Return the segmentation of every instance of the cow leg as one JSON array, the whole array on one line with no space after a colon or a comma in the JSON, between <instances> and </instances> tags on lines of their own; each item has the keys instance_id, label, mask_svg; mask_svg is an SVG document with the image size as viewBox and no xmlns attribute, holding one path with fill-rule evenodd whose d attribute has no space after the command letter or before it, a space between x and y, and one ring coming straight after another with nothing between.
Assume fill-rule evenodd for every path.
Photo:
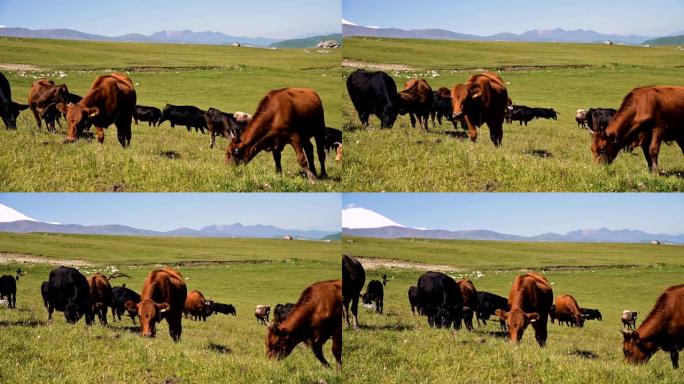
<instances>
[{"instance_id":1,"label":"cow leg","mask_svg":"<svg viewBox=\"0 0 684 384\"><path fill-rule=\"evenodd\" d=\"M135 116L133 116L133 119L136 125L139 125L139 122Z\"/></svg>"},{"instance_id":2,"label":"cow leg","mask_svg":"<svg viewBox=\"0 0 684 384\"><path fill-rule=\"evenodd\" d=\"M643 142L641 145L642 151L644 155L645 159L647 163L648 168L651 169L652 167L652 159L650 155L649 148L649 144L651 144L647 142Z\"/></svg>"},{"instance_id":3,"label":"cow leg","mask_svg":"<svg viewBox=\"0 0 684 384\"><path fill-rule=\"evenodd\" d=\"M166 318L169 328L169 333L173 341L176 342L180 341L182 330L181 317L179 313L176 317L170 317L170 316Z\"/></svg>"},{"instance_id":4,"label":"cow leg","mask_svg":"<svg viewBox=\"0 0 684 384\"><path fill-rule=\"evenodd\" d=\"M131 128L131 120L130 116L120 116L115 123L117 128L117 132L118 140L122 147L126 147L130 145L132 135Z\"/></svg>"},{"instance_id":5,"label":"cow leg","mask_svg":"<svg viewBox=\"0 0 684 384\"><path fill-rule=\"evenodd\" d=\"M343 297L343 319L346 323L348 327L350 326L349 313L349 299L345 297L344 299Z\"/></svg>"},{"instance_id":6,"label":"cow leg","mask_svg":"<svg viewBox=\"0 0 684 384\"><path fill-rule=\"evenodd\" d=\"M38 111L36 110L34 106L31 106L31 110L33 114L37 124L39 130L43 129L42 128L42 120L39 115Z\"/></svg>"},{"instance_id":7,"label":"cow leg","mask_svg":"<svg viewBox=\"0 0 684 384\"><path fill-rule=\"evenodd\" d=\"M316 175L316 171L314 154L313 145L310 140L303 140L302 145L306 155L309 168L314 175Z\"/></svg>"},{"instance_id":8,"label":"cow leg","mask_svg":"<svg viewBox=\"0 0 684 384\"><path fill-rule=\"evenodd\" d=\"M358 116L360 121L362 124L362 125L367 126L370 124L368 122L369 118L369 114L365 112L358 112Z\"/></svg>"},{"instance_id":9,"label":"cow leg","mask_svg":"<svg viewBox=\"0 0 684 384\"><path fill-rule=\"evenodd\" d=\"M303 168L309 180L312 181L316 180L315 174L309 169L309 164L305 153L303 147L303 142L302 144L298 136L292 138L291 144L294 148L299 165ZM311 145L310 141L308 145Z\"/></svg>"},{"instance_id":10,"label":"cow leg","mask_svg":"<svg viewBox=\"0 0 684 384\"><path fill-rule=\"evenodd\" d=\"M321 362L324 367L328 368L331 366L330 365L325 358L323 354L322 348L322 344L320 341L316 340L311 343L311 348L316 358Z\"/></svg>"},{"instance_id":11,"label":"cow leg","mask_svg":"<svg viewBox=\"0 0 684 384\"><path fill-rule=\"evenodd\" d=\"M534 322L532 325L535 331L535 338L538 343L540 347L544 347L547 339L547 326L546 322L542 319Z\"/></svg>"},{"instance_id":12,"label":"cow leg","mask_svg":"<svg viewBox=\"0 0 684 384\"><path fill-rule=\"evenodd\" d=\"M357 330L359 329L358 316L358 305L359 297L355 295L356 296L352 298L351 305L351 310L353 318L352 319L353 328Z\"/></svg>"},{"instance_id":13,"label":"cow leg","mask_svg":"<svg viewBox=\"0 0 684 384\"><path fill-rule=\"evenodd\" d=\"M428 118L428 113L424 113L422 117L420 117L421 121L421 126L422 124L424 129L427 133L429 131Z\"/></svg>"},{"instance_id":14,"label":"cow leg","mask_svg":"<svg viewBox=\"0 0 684 384\"><path fill-rule=\"evenodd\" d=\"M209 148L212 149L213 149L215 143L215 139L216 135L214 131L211 132L210 144Z\"/></svg>"},{"instance_id":15,"label":"cow leg","mask_svg":"<svg viewBox=\"0 0 684 384\"><path fill-rule=\"evenodd\" d=\"M332 353L336 361L337 371L338 373L341 372L342 366L342 327L338 327L332 336Z\"/></svg>"},{"instance_id":16,"label":"cow leg","mask_svg":"<svg viewBox=\"0 0 684 384\"><path fill-rule=\"evenodd\" d=\"M50 302L48 302L48 321L49 323L52 319L52 315L54 311L54 307L52 303Z\"/></svg>"},{"instance_id":17,"label":"cow leg","mask_svg":"<svg viewBox=\"0 0 684 384\"><path fill-rule=\"evenodd\" d=\"M469 118L466 114L464 119L466 124L469 136L471 140L471 141L475 142L477 138L477 132L476 128L472 123ZM462 126L463 128L463 123Z\"/></svg>"},{"instance_id":18,"label":"cow leg","mask_svg":"<svg viewBox=\"0 0 684 384\"><path fill-rule=\"evenodd\" d=\"M320 134L316 135L314 138L316 145L317 153L319 161L321 171L318 178L327 178L327 174L325 166L326 153L325 152L325 135L321 130ZM311 162L315 161L314 160L312 155Z\"/></svg>"},{"instance_id":19,"label":"cow leg","mask_svg":"<svg viewBox=\"0 0 684 384\"><path fill-rule=\"evenodd\" d=\"M104 142L105 137L104 132L104 128L95 126L95 135L97 139L97 141L101 144L105 143Z\"/></svg>"},{"instance_id":20,"label":"cow leg","mask_svg":"<svg viewBox=\"0 0 684 384\"><path fill-rule=\"evenodd\" d=\"M409 112L409 115L412 128L415 128L416 120L414 114L411 112Z\"/></svg>"},{"instance_id":21,"label":"cow leg","mask_svg":"<svg viewBox=\"0 0 684 384\"><path fill-rule=\"evenodd\" d=\"M490 131L490 138L491 140L497 147L501 145L503 134L502 122L489 122L486 124L488 124Z\"/></svg>"},{"instance_id":22,"label":"cow leg","mask_svg":"<svg viewBox=\"0 0 684 384\"><path fill-rule=\"evenodd\" d=\"M670 351L670 356L674 370L679 368L678 360L679 356L678 348L676 345L672 351Z\"/></svg>"},{"instance_id":23,"label":"cow leg","mask_svg":"<svg viewBox=\"0 0 684 384\"><path fill-rule=\"evenodd\" d=\"M281 160L281 151L275 148L272 152L273 157L275 165L276 173L280 174L282 173Z\"/></svg>"},{"instance_id":24,"label":"cow leg","mask_svg":"<svg viewBox=\"0 0 684 384\"><path fill-rule=\"evenodd\" d=\"M657 173L658 171L658 163L657 161L662 138L662 130L657 128L652 131L653 132L649 149L649 154L652 160L651 169L652 172Z\"/></svg>"}]
</instances>

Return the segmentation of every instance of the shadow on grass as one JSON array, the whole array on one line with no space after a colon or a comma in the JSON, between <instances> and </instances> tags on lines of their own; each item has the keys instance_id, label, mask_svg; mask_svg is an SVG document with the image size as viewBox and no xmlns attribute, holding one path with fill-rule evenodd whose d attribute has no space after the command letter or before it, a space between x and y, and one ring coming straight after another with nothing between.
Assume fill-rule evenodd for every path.
<instances>
[{"instance_id":1,"label":"shadow on grass","mask_svg":"<svg viewBox=\"0 0 684 384\"><path fill-rule=\"evenodd\" d=\"M542 158L549 158L554 157L552 153L543 149L532 149L524 152L526 154Z\"/></svg>"},{"instance_id":2,"label":"shadow on grass","mask_svg":"<svg viewBox=\"0 0 684 384\"><path fill-rule=\"evenodd\" d=\"M460 130L458 131L444 131L444 134L453 138L458 139L465 140L469 138L467 131L464 131Z\"/></svg>"},{"instance_id":3,"label":"shadow on grass","mask_svg":"<svg viewBox=\"0 0 684 384\"><path fill-rule=\"evenodd\" d=\"M181 154L175 151L171 150L167 150L165 151L160 151L159 155L168 159L179 159L182 157Z\"/></svg>"},{"instance_id":4,"label":"shadow on grass","mask_svg":"<svg viewBox=\"0 0 684 384\"><path fill-rule=\"evenodd\" d=\"M112 327L113 330L128 332L138 334L141 332L141 327L136 325L131 325L133 326L128 326Z\"/></svg>"},{"instance_id":5,"label":"shadow on grass","mask_svg":"<svg viewBox=\"0 0 684 384\"><path fill-rule=\"evenodd\" d=\"M660 174L661 176L670 177L676 177L684 179L684 169L680 168L679 169L675 169L667 171L661 171Z\"/></svg>"},{"instance_id":6,"label":"shadow on grass","mask_svg":"<svg viewBox=\"0 0 684 384\"><path fill-rule=\"evenodd\" d=\"M25 327L34 328L39 326L43 326L47 324L45 321L27 320L25 321L0 321L0 328L9 327L16 327L14 326Z\"/></svg>"},{"instance_id":7,"label":"shadow on grass","mask_svg":"<svg viewBox=\"0 0 684 384\"><path fill-rule=\"evenodd\" d=\"M223 354L230 353L233 351L227 346L215 343L209 343L207 347L210 351L212 351Z\"/></svg>"},{"instance_id":8,"label":"shadow on grass","mask_svg":"<svg viewBox=\"0 0 684 384\"><path fill-rule=\"evenodd\" d=\"M598 354L594 353L593 351L583 350L575 349L577 350L570 351L569 354L587 359L597 359L599 358Z\"/></svg>"},{"instance_id":9,"label":"shadow on grass","mask_svg":"<svg viewBox=\"0 0 684 384\"><path fill-rule=\"evenodd\" d=\"M412 326L401 324L392 324L372 325L360 324L359 326L361 330L381 331L382 330L398 331L400 332L413 330L414 328Z\"/></svg>"},{"instance_id":10,"label":"shadow on grass","mask_svg":"<svg viewBox=\"0 0 684 384\"><path fill-rule=\"evenodd\" d=\"M509 337L508 332L504 331L484 331L480 333L482 333L488 336L502 339L506 339Z\"/></svg>"}]
</instances>

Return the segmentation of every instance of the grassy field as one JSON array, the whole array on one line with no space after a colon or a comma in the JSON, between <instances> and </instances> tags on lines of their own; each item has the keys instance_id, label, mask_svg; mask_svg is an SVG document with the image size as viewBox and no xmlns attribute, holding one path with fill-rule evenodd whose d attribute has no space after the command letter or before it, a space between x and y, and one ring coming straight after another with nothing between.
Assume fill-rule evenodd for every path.
<instances>
[{"instance_id":1,"label":"grassy field","mask_svg":"<svg viewBox=\"0 0 684 384\"><path fill-rule=\"evenodd\" d=\"M41 78L51 78L57 83L67 83L71 92L84 95L96 77L117 70L126 72L135 84L139 104L162 108L166 103L181 105L195 105L203 109L214 107L228 112L239 111L253 113L262 97L270 90L285 87L310 87L319 92L325 109L326 124L331 127L341 127L340 100L341 87L337 79L342 77L339 49L321 53L316 50L290 49L275 50L222 46L116 43L0 38L0 69L9 79L15 101L25 103L32 82ZM62 145L66 132L66 125L56 135L48 133L44 126L40 132L29 110L19 116L17 131L0 130L0 144L4 149L0 155L0 190L9 191L340 191L341 165L330 155L327 162L329 178L312 185L301 176L293 151L289 146L283 153L283 176L277 176L271 155L265 152L259 155L246 167L233 168L224 164L224 150L229 142L219 137L215 149L209 149L210 136L188 131L183 127L170 128L168 122L154 129L145 124L133 127L132 146L125 151L119 146L114 125L107 130L104 147L86 139L73 145ZM26 70L26 64L34 70Z\"/></svg>"},{"instance_id":2,"label":"grassy field","mask_svg":"<svg viewBox=\"0 0 684 384\"><path fill-rule=\"evenodd\" d=\"M588 321L582 329L549 324L548 344L543 350L535 343L533 331L529 327L520 346L511 346L501 333L496 320L475 328L474 332L430 329L425 318L412 315L407 296L408 286L416 284L418 277L425 271L408 268L382 268L366 270L366 282L387 273L389 281L385 288L384 315L379 315L366 308L360 308L359 318L362 328L357 332L345 328L344 339L345 364L356 368L345 372L345 382L354 383L379 382L388 383L450 383L464 380L476 383L564 383L613 382L634 383L647 382L678 383L684 381L684 371L672 369L668 353L658 352L647 365L633 366L623 362L620 314L623 309L638 310L641 321L651 309L660 293L669 286L683 283L684 269L681 258L661 248L653 248L624 244L536 244L526 243L506 245L453 241L437 246L427 242L409 248L406 241L398 240L369 244L374 241L367 238L365 246L343 242L343 252L348 254L432 263L438 246L446 256L438 261L460 270L447 273L456 278L470 277L477 289L506 296L514 277L525 264L539 271L541 249L548 247L549 259L559 253L559 261L567 268L555 269L548 261L545 274L552 284L554 295L573 294L581 306L601 309L604 322ZM599 259L605 257L608 263L616 262L618 253L625 253L624 266L604 266ZM474 257L482 257L483 264L472 263ZM510 258L501 259L493 254L509 254ZM370 248L387 252L369 252ZM490 262L497 259L502 261L497 265ZM467 253L471 258L459 257ZM590 253L596 258L587 258Z\"/></svg>"},{"instance_id":3,"label":"grassy field","mask_svg":"<svg viewBox=\"0 0 684 384\"><path fill-rule=\"evenodd\" d=\"M345 63L350 66L384 70L394 77L399 89L409 78L425 78L434 89L463 82L482 69L496 70L507 84L509 95L515 104L553 108L560 113L558 120L534 120L527 126L504 124L503 146L496 149L489 139L488 127L480 127L477 143L473 143L449 123L435 128L430 123L431 133L411 128L408 116L399 117L393 129L381 131L377 118L371 117L371 128L363 129L348 95L344 92L342 108L346 155L343 176L344 189L355 191L680 191L684 189L684 159L678 145L662 145L659 159L662 175L651 174L640 151L620 154L611 166L593 164L588 131L577 128L574 118L576 109L592 107L619 107L623 97L634 87L653 84L684 85L683 52L667 46L652 48L582 44L473 42L356 38L347 38L343 52Z\"/></svg>"},{"instance_id":4,"label":"grassy field","mask_svg":"<svg viewBox=\"0 0 684 384\"><path fill-rule=\"evenodd\" d=\"M18 280L17 310L0 309L0 350L6 365L13 368L0 371L0 382L25 383L211 383L219 381L239 382L302 383L341 383L341 378L335 371L323 368L308 349L302 346L296 348L292 355L283 361L268 361L265 352L266 327L256 324L252 309L258 304L272 305L296 301L302 290L315 281L339 278L339 243L281 241L278 248L268 240L249 239L226 242L216 239L167 239L82 236L72 237L76 249L87 244L88 253L71 252L63 246L64 238L37 241L35 235L24 235L24 242L40 242L40 247L32 254L45 256L47 260L56 256L90 262L91 266L79 267L86 276L96 271L111 272L112 266L131 277L114 279L111 285L125 285L139 292L146 275L156 263L174 265L185 277L188 290L197 289L214 300L235 305L238 317L219 315L210 316L206 323L184 319L182 340L178 343L171 342L166 323L160 323L156 339L142 339L128 318L111 324L107 327L96 325L88 327L82 321L75 325L66 325L62 313L56 313L52 324L46 324L47 316L39 291L40 284L54 267L46 264L0 264L0 274L11 273L18 267L27 273ZM3 252L27 253L19 243L4 237L1 242ZM190 261L212 260L223 262L191 266ZM329 341L323 349L328 361L333 361ZM120 257L133 249L133 245L139 250L129 258ZM179 266L169 260L186 263Z\"/></svg>"}]
</instances>

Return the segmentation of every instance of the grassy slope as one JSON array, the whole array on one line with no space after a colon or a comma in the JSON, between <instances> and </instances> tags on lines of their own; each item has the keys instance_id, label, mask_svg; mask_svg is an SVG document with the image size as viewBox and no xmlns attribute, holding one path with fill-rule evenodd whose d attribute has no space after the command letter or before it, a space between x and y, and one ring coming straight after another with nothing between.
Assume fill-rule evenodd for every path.
<instances>
[{"instance_id":1,"label":"grassy slope","mask_svg":"<svg viewBox=\"0 0 684 384\"><path fill-rule=\"evenodd\" d=\"M476 143L454 135L452 125L436 126L430 134L411 128L407 117L400 117L392 130L380 130L377 119L371 118L371 129L362 129L347 93L342 97L347 155L343 175L345 189L357 191L671 191L684 190L684 170L681 150L675 145L662 145L659 161L665 175L658 176L650 174L640 151L619 155L615 163L605 168L592 163L589 134L575 125L574 116L576 109L600 106L617 108L625 94L635 86L651 84L684 84L684 75L679 67L683 53L669 48L651 48L574 44L460 42L354 38L345 40L344 59L380 63L405 64L414 69L407 71L390 71L400 88L408 78L425 77L434 89L465 81L480 68L505 68L501 73L514 103L532 106L552 107L560 112L559 120L534 120L528 127L505 124L502 148L494 148L488 136L488 129L483 127ZM551 153L551 157L538 157L539 150ZM536 68L532 66L558 66L562 67Z\"/></svg>"},{"instance_id":2,"label":"grassy slope","mask_svg":"<svg viewBox=\"0 0 684 384\"><path fill-rule=\"evenodd\" d=\"M46 279L52 267L40 265L0 265L0 274L11 273L19 266L27 273L18 282L18 310L0 309L0 352L13 369L0 371L0 381L18 383L70 383L83 382L106 383L141 382L206 383L219 381L288 383L317 382L339 383L342 379L332 370L323 369L308 349L299 346L289 358L281 362L269 361L265 355L264 339L267 328L256 324L252 311L255 305L296 301L303 289L314 281L339 278L339 244L331 248L321 243L306 245L302 242L277 249L268 245L269 241L250 240L253 249L261 249L269 262L179 268L185 279L189 290L198 289L217 301L235 304L238 317L212 316L204 323L184 319L182 341L176 345L171 341L165 323L160 324L156 339L142 339L128 319L115 323L106 328L96 325L88 327L82 322L74 326L67 325L59 312L52 324L44 323L47 317L39 292L40 282ZM174 244L163 246L152 239L123 238L118 243L111 238L91 237L90 242L100 246L90 248L90 256L77 255L83 259L108 266L81 268L85 275L114 266L132 277L113 280L113 285L123 284L139 291L150 266L136 265L163 262L169 259L173 247L187 262L200 257L217 260L262 260L249 249L238 246L222 250L213 239L176 239ZM138 257L114 262L119 255L128 252L127 243L136 244L140 250ZM309 259L292 260L289 251L312 255ZM221 353L208 349L211 343L228 348L229 352ZM330 342L324 349L325 356L331 359ZM230 246L238 243L223 243L219 245Z\"/></svg>"},{"instance_id":3,"label":"grassy slope","mask_svg":"<svg viewBox=\"0 0 684 384\"><path fill-rule=\"evenodd\" d=\"M12 85L13 99L24 103L31 83L37 78L48 77L68 84L71 92L85 94L96 76L108 73L113 69L126 70L136 85L138 104L162 107L166 104L195 105L201 108L215 107L227 111L254 112L259 101L269 90L289 86L314 88L321 96L326 113L326 125L336 127L341 126L339 87L335 77L342 76L339 67L340 54L305 53L298 49L282 49L278 50L186 45L81 42L49 40L0 39L0 48L3 52L0 64L31 64L45 70L28 72L2 70ZM107 129L104 147L85 141L66 146L61 144L66 129L55 135L38 130L30 112L23 112L19 118L17 131L0 130L0 145L7 149L0 154L0 189L6 191L104 191L111 190L144 191L327 191L339 189L341 166L328 156L329 180L312 185L299 176L299 167L289 146L283 153L284 174L280 176L275 175L272 157L267 153L260 154L246 167L234 168L224 165L224 151L228 141L220 137L214 150L208 149L209 137L178 127L172 130L167 123L157 128L133 125L132 147L122 151L116 139L115 126ZM168 151L178 152L181 158L169 159L159 154ZM66 74L66 78L59 79L59 70Z\"/></svg>"}]
</instances>

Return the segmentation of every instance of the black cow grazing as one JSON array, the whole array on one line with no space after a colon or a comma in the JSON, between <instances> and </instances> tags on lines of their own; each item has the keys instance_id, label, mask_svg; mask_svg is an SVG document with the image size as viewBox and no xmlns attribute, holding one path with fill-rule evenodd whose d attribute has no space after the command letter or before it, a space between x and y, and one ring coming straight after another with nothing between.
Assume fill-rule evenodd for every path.
<instances>
[{"instance_id":1,"label":"black cow grazing","mask_svg":"<svg viewBox=\"0 0 684 384\"><path fill-rule=\"evenodd\" d=\"M285 320L293 309L294 309L295 305L294 303L287 303L285 304L277 304L274 309L274 320L275 324L279 324Z\"/></svg>"},{"instance_id":2,"label":"black cow grazing","mask_svg":"<svg viewBox=\"0 0 684 384\"><path fill-rule=\"evenodd\" d=\"M210 148L213 148L215 141L215 137L219 135L230 140L234 138L239 139L247 124L246 122L239 122L232 113L226 113L214 108L209 108L205 114L206 125L211 136Z\"/></svg>"},{"instance_id":3,"label":"black cow grazing","mask_svg":"<svg viewBox=\"0 0 684 384\"><path fill-rule=\"evenodd\" d=\"M486 326L486 320L495 315L495 311L498 309L505 311L509 311L508 299L504 297L488 292L478 290L477 295L479 301L479 305L476 312L476 317L478 321L478 326L480 321ZM505 320L499 319L501 328L503 331L507 331L507 326Z\"/></svg>"},{"instance_id":4,"label":"black cow grazing","mask_svg":"<svg viewBox=\"0 0 684 384\"><path fill-rule=\"evenodd\" d=\"M443 327L448 328L453 324L455 328L459 329L462 321L463 304L463 300L459 286L452 278L441 272L427 272L419 277L417 286L419 295L419 301L422 307L422 313L427 316L429 326L439 328Z\"/></svg>"},{"instance_id":5,"label":"black cow grazing","mask_svg":"<svg viewBox=\"0 0 684 384\"><path fill-rule=\"evenodd\" d=\"M49 296L48 289L49 285L48 281L43 281L41 285L41 294L44 304L45 308L48 308L48 300Z\"/></svg>"},{"instance_id":6,"label":"black cow grazing","mask_svg":"<svg viewBox=\"0 0 684 384\"><path fill-rule=\"evenodd\" d=\"M363 303L369 305L374 303L376 312L382 314L383 312L383 301L384 295L383 284L378 280L371 280L368 284L366 291L367 292L363 294L362 299Z\"/></svg>"},{"instance_id":7,"label":"black cow grazing","mask_svg":"<svg viewBox=\"0 0 684 384\"><path fill-rule=\"evenodd\" d=\"M324 149L328 152L335 150L336 152L336 156L335 160L339 162L342 158L342 131L334 128L326 127L325 130L325 138Z\"/></svg>"},{"instance_id":8,"label":"black cow grazing","mask_svg":"<svg viewBox=\"0 0 684 384\"><path fill-rule=\"evenodd\" d=\"M236 316L236 310L234 306L229 304L217 303L213 303L212 307L211 307L214 313L219 313L227 315L231 315Z\"/></svg>"},{"instance_id":9,"label":"black cow grazing","mask_svg":"<svg viewBox=\"0 0 684 384\"><path fill-rule=\"evenodd\" d=\"M158 124L169 121L172 128L176 125L186 126L187 130L190 131L194 127L196 132L201 130L202 134L207 127L205 115L206 112L194 106L179 106L167 104L162 111Z\"/></svg>"},{"instance_id":10,"label":"black cow grazing","mask_svg":"<svg viewBox=\"0 0 684 384\"><path fill-rule=\"evenodd\" d=\"M120 321L124 311L126 311L134 324L136 324L135 318L137 314L133 311L126 310L126 302L131 301L135 304L140 303L140 295L134 291L128 288L124 284L121 286L112 287L112 304L111 308L112 314L112 319Z\"/></svg>"},{"instance_id":11,"label":"black cow grazing","mask_svg":"<svg viewBox=\"0 0 684 384\"><path fill-rule=\"evenodd\" d=\"M602 315L600 311L598 309L580 308L581 311L586 321L587 320L598 320L602 322Z\"/></svg>"},{"instance_id":12,"label":"black cow grazing","mask_svg":"<svg viewBox=\"0 0 684 384\"><path fill-rule=\"evenodd\" d=\"M416 286L410 286L408 292L408 296L410 305L411 305L412 312L415 316L416 312L420 315L422 315L422 308L420 304L418 287Z\"/></svg>"},{"instance_id":13,"label":"black cow grazing","mask_svg":"<svg viewBox=\"0 0 684 384\"><path fill-rule=\"evenodd\" d=\"M342 285L343 295L344 317L348 326L350 325L349 312L349 307L351 302L351 310L353 317L353 322L352 324L355 329L359 329L358 318L358 303L360 294L365 284L365 271L360 262L351 256L343 255L342 266L342 272L343 280Z\"/></svg>"},{"instance_id":14,"label":"black cow grazing","mask_svg":"<svg viewBox=\"0 0 684 384\"><path fill-rule=\"evenodd\" d=\"M611 108L591 108L586 111L586 123L589 130L597 132L600 131L604 131L615 115L617 111Z\"/></svg>"},{"instance_id":15,"label":"black cow grazing","mask_svg":"<svg viewBox=\"0 0 684 384\"><path fill-rule=\"evenodd\" d=\"M541 118L557 120L557 112L551 108L546 108L536 107L534 108L533 109L535 114L535 118Z\"/></svg>"},{"instance_id":16,"label":"black cow grazing","mask_svg":"<svg viewBox=\"0 0 684 384\"><path fill-rule=\"evenodd\" d=\"M0 72L0 115L7 129L16 129L16 121L20 111L28 108L28 105L19 104L12 101L11 89L8 79Z\"/></svg>"},{"instance_id":17,"label":"black cow grazing","mask_svg":"<svg viewBox=\"0 0 684 384\"><path fill-rule=\"evenodd\" d=\"M436 127L435 120L435 116L439 124L442 125L442 118L446 119L447 121L451 121L453 112L451 96L451 92L449 88L442 87L437 90L433 92L433 101L430 116L433 126ZM452 122L455 128L457 123Z\"/></svg>"},{"instance_id":18,"label":"black cow grazing","mask_svg":"<svg viewBox=\"0 0 684 384\"><path fill-rule=\"evenodd\" d=\"M391 128L396 120L398 113L398 96L396 84L392 77L381 71L375 72L371 72L360 69L351 73L347 79L346 84L349 95L361 122L364 126L368 126L368 120L371 115L375 115L380 119L382 128Z\"/></svg>"},{"instance_id":19,"label":"black cow grazing","mask_svg":"<svg viewBox=\"0 0 684 384\"><path fill-rule=\"evenodd\" d=\"M8 309L16 308L16 292L17 290L15 277L10 275L4 275L0 277L0 298L6 298L8 303Z\"/></svg>"},{"instance_id":20,"label":"black cow grazing","mask_svg":"<svg viewBox=\"0 0 684 384\"><path fill-rule=\"evenodd\" d=\"M133 119L138 126L140 120L141 121L148 122L148 126L156 127L158 123L161 118L162 114L161 110L155 107L136 105L134 111L133 115Z\"/></svg>"},{"instance_id":21,"label":"black cow grazing","mask_svg":"<svg viewBox=\"0 0 684 384\"><path fill-rule=\"evenodd\" d=\"M48 286L48 320L52 321L52 314L55 310L63 312L68 323L75 323L79 321L81 317L85 317L85 321L87 325L91 325L94 320L94 314L92 310L92 302L90 292L90 288L86 279L79 271L73 268L62 266L51 271L49 275Z\"/></svg>"},{"instance_id":22,"label":"black cow grazing","mask_svg":"<svg viewBox=\"0 0 684 384\"><path fill-rule=\"evenodd\" d=\"M508 123L512 123L514 121L519 121L519 125L525 124L525 127L532 120L536 117L535 111L533 108L522 105L512 105L507 107L505 116Z\"/></svg>"}]
</instances>

